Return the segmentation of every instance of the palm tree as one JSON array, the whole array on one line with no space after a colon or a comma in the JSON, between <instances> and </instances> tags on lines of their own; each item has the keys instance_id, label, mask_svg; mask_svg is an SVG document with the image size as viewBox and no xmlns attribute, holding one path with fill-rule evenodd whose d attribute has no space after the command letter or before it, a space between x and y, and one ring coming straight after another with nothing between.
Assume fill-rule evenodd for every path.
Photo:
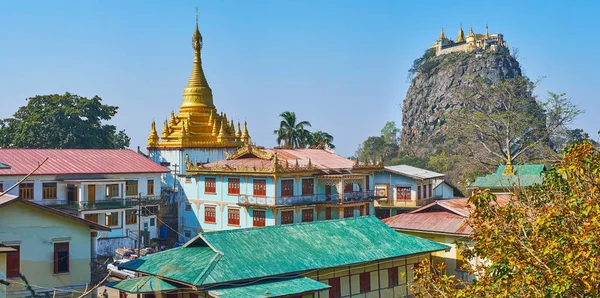
<instances>
[{"instance_id":1,"label":"palm tree","mask_svg":"<svg viewBox=\"0 0 600 298\"><path fill-rule=\"evenodd\" d=\"M317 131L312 134L312 142L310 146L311 148L324 149L334 149L335 145L332 143L334 139L332 135L331 135L326 132L321 131Z\"/></svg>"},{"instance_id":2,"label":"palm tree","mask_svg":"<svg viewBox=\"0 0 600 298\"><path fill-rule=\"evenodd\" d=\"M294 112L285 111L279 115L284 119L280 123L280 128L273 131L277 136L277 143L281 146L283 141L283 147L288 148L303 148L311 144L312 134L304 127L309 127L312 125L307 121L303 121L296 123L296 116Z\"/></svg>"}]
</instances>

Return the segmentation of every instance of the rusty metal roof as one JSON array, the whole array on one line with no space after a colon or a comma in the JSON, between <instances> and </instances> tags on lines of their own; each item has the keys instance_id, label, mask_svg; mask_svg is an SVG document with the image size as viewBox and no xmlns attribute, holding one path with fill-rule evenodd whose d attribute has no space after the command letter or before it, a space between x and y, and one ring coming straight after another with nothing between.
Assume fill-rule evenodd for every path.
<instances>
[{"instance_id":1,"label":"rusty metal roof","mask_svg":"<svg viewBox=\"0 0 600 298\"><path fill-rule=\"evenodd\" d=\"M11 175L26 175L37 166L39 162L48 159L34 174L39 175L84 174L114 174L137 173L161 173L168 172L168 170L145 157L129 149L0 149L0 162L10 165L11 169L0 169L0 176Z\"/></svg>"}]
</instances>

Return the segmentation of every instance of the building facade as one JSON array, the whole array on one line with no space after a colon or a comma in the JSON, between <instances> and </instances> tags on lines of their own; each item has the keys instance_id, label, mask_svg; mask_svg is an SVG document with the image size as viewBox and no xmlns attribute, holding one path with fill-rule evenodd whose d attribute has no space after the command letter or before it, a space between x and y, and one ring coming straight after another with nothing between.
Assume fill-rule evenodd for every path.
<instances>
[{"instance_id":1,"label":"building facade","mask_svg":"<svg viewBox=\"0 0 600 298\"><path fill-rule=\"evenodd\" d=\"M5 195L0 197L0 245L14 249L4 255L4 262L0 259L0 270L5 272L5 281L9 283L5 290L6 297L40 297L44 295L59 297L70 297L74 294L81 295L91 282L91 262L93 254L93 243L98 232L109 232L110 228L86 220L55 209L34 203L15 196Z\"/></svg>"},{"instance_id":2,"label":"building facade","mask_svg":"<svg viewBox=\"0 0 600 298\"><path fill-rule=\"evenodd\" d=\"M166 294L172 298L211 297L219 298L238 297L301 297L305 298L350 297L409 297L413 294L409 285L413 282L413 269L420 261L430 257L431 252L447 249L447 246L416 237L397 233L374 217L364 217L256 228L202 233L188 242L182 247L151 255L122 264L122 268L138 272L142 276L135 279L110 283L106 285L133 294L139 293L148 298ZM163 266L164 262L169 262L171 266Z\"/></svg>"},{"instance_id":3,"label":"building facade","mask_svg":"<svg viewBox=\"0 0 600 298\"><path fill-rule=\"evenodd\" d=\"M204 164L187 158L186 163L187 172L182 178L182 194L183 203L180 210L180 227L183 233L183 240L187 240L202 232L262 226L267 226L362 216L373 214L373 200L375 196L372 188L374 173L382 170L382 165L358 163L325 150L317 149L265 149L246 144L232 155L228 155L226 159Z\"/></svg>"},{"instance_id":4,"label":"building facade","mask_svg":"<svg viewBox=\"0 0 600 298\"><path fill-rule=\"evenodd\" d=\"M395 166L386 166L383 172L377 172L374 177L375 191L379 197L375 202L375 209L376 215L380 218L386 218L401 213L409 211L428 204L437 199L446 199L464 196L461 191L446 180L444 174L439 173L406 165L399 165Z\"/></svg>"},{"instance_id":5,"label":"building facade","mask_svg":"<svg viewBox=\"0 0 600 298\"><path fill-rule=\"evenodd\" d=\"M53 207L96 223L110 227L111 231L100 231L96 238L95 249L99 255L111 255L117 247L136 247L139 237L142 241L142 246L150 244L150 239L158 237L158 222L157 216L159 205L164 201L161 197L161 174L169 171L132 150L114 150L104 149L98 150L76 149L0 149L0 161L11 167L7 169L0 169L0 192L7 190L9 194L17 195L24 199L46 206ZM47 158L44 164L25 180L9 191L10 187L16 184ZM138 209L142 210L138 217Z\"/></svg>"},{"instance_id":6,"label":"building facade","mask_svg":"<svg viewBox=\"0 0 600 298\"><path fill-rule=\"evenodd\" d=\"M502 34L489 34L487 24L486 26L486 34L475 34L471 27L469 34L465 37L461 23L461 26L459 30L457 39L453 40L446 37L443 28L439 37L434 44L429 48L435 50L437 56L455 52L469 52L480 49L485 51L486 50L495 51L499 49L507 49L508 47L505 42Z\"/></svg>"}]
</instances>

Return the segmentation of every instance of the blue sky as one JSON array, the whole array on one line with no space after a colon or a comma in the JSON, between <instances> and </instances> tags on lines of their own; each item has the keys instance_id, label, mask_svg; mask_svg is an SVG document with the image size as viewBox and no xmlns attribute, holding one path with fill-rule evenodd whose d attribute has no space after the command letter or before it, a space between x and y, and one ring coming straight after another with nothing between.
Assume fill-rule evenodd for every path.
<instances>
[{"instance_id":1,"label":"blue sky","mask_svg":"<svg viewBox=\"0 0 600 298\"><path fill-rule=\"evenodd\" d=\"M483 32L487 22L491 33L503 33L510 47L518 47L523 71L532 78L546 77L536 92L543 96L549 91L564 92L586 113L577 119L574 126L583 128L595 137L600 125L596 111L600 41L597 20L600 2L578 1L576 6L563 1L342 1L295 0L113 1L4 1L0 2L0 118L10 117L32 95L70 92L89 97L99 94L107 104L119 106L119 112L112 122L132 137L132 147L145 146L152 119L162 124L171 111L179 108L182 92L191 71L193 54L191 44L197 6L200 12L200 29L204 37L203 66L213 91L216 107L234 121L247 121L250 133L256 143L265 146L276 145L272 131L278 127L278 114L287 110L296 111L298 118L312 122L314 130L323 130L333 134L339 155L351 156L359 144L370 135L377 135L387 120L401 123L401 103L408 87L407 72L412 63L437 37L443 25L448 37L455 38L461 21L466 31L471 25L476 32Z\"/></svg>"}]
</instances>

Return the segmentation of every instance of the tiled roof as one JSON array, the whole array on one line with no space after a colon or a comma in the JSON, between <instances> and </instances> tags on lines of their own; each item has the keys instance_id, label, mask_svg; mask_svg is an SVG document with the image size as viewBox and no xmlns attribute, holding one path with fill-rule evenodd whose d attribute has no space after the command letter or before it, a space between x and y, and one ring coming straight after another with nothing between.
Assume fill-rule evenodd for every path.
<instances>
[{"instance_id":1,"label":"tiled roof","mask_svg":"<svg viewBox=\"0 0 600 298\"><path fill-rule=\"evenodd\" d=\"M448 249L447 246L423 239L395 232L375 217L361 217L359 218L321 221L306 223L202 233L182 247L169 250L124 263L121 267L193 285L207 285L261 278L318 269L342 266Z\"/></svg>"},{"instance_id":2,"label":"tiled roof","mask_svg":"<svg viewBox=\"0 0 600 298\"><path fill-rule=\"evenodd\" d=\"M407 165L398 165L394 166L385 166L385 171L387 171L415 179L421 180L425 179L442 178L446 175L439 173L419 168Z\"/></svg>"},{"instance_id":3,"label":"tiled roof","mask_svg":"<svg viewBox=\"0 0 600 298\"><path fill-rule=\"evenodd\" d=\"M544 165L535 164L531 165L514 165L513 168L514 175L503 175L506 165L500 165L497 169L495 173L487 175L483 177L479 177L471 184L467 188L472 189L476 188L505 189L511 189L515 187L527 187L536 184L541 184L543 181L543 173L546 169Z\"/></svg>"},{"instance_id":4,"label":"tiled roof","mask_svg":"<svg viewBox=\"0 0 600 298\"><path fill-rule=\"evenodd\" d=\"M32 207L37 208L50 213L72 220L76 221L89 226L92 229L106 231L112 230L109 227L95 223L90 221L67 213L54 208L39 204L32 202L34 201L25 200L19 197L11 195L5 194L0 197L0 209L14 203L21 203Z\"/></svg>"},{"instance_id":5,"label":"tiled roof","mask_svg":"<svg viewBox=\"0 0 600 298\"><path fill-rule=\"evenodd\" d=\"M125 149L0 149L0 162L10 165L11 169L0 169L0 176L9 175L26 175L36 167L40 161L48 159L35 173L35 175L85 174L114 174L137 173L159 173L168 172L168 170L145 157L131 150Z\"/></svg>"}]
</instances>

